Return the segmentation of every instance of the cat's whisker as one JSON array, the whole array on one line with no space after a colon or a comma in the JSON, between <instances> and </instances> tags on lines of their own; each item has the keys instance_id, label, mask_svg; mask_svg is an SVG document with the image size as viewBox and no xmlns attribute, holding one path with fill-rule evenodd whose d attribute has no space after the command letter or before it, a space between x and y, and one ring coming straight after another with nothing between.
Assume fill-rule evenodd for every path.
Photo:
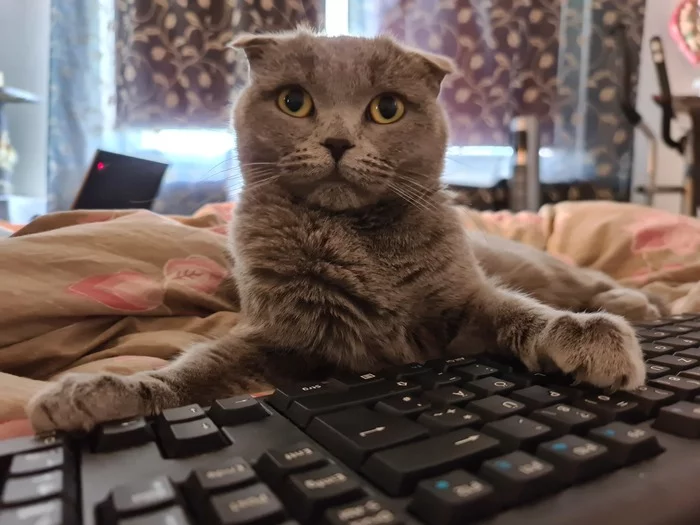
<instances>
[{"instance_id":1,"label":"cat's whisker","mask_svg":"<svg viewBox=\"0 0 700 525\"><path fill-rule=\"evenodd\" d=\"M434 211L429 208L423 203L417 200L410 194L406 192L404 188L399 187L392 183L388 183L388 188L392 191L406 202L414 207L420 211Z\"/></svg>"}]
</instances>

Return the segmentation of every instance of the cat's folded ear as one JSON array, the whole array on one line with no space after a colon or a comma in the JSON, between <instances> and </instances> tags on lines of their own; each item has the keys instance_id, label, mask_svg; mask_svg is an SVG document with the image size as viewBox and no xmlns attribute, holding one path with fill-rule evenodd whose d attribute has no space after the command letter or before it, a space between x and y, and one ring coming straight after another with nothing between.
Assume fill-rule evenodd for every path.
<instances>
[{"instance_id":1,"label":"cat's folded ear","mask_svg":"<svg viewBox=\"0 0 700 525\"><path fill-rule=\"evenodd\" d=\"M243 50L251 63L263 57L266 51L278 45L279 41L279 37L271 34L259 34L241 33L231 42L230 47Z\"/></svg>"},{"instance_id":2,"label":"cat's folded ear","mask_svg":"<svg viewBox=\"0 0 700 525\"><path fill-rule=\"evenodd\" d=\"M414 49L411 49L407 52L423 62L427 67L434 80L440 85L444 77L457 71L457 66L453 60L447 56L436 54Z\"/></svg>"}]
</instances>

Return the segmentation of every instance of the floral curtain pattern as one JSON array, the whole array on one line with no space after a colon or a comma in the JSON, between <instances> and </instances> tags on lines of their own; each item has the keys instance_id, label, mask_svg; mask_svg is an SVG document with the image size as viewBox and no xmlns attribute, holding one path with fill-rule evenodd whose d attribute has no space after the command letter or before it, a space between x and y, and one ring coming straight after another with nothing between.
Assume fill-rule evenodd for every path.
<instances>
[{"instance_id":1,"label":"floral curtain pattern","mask_svg":"<svg viewBox=\"0 0 700 525\"><path fill-rule=\"evenodd\" d=\"M626 25L632 56L640 54L645 4L644 0L443 0L357 0L351 3L351 19L355 32L366 34L389 33L408 44L452 57L458 65L458 72L446 79L442 100L450 117L452 140L455 145L509 145L509 122L517 115L535 115L540 122L541 142L566 158L566 162L550 163L561 174L544 173L548 179L595 179L600 185L613 190L617 198L627 199L632 165L632 129L619 108L618 97L621 51L616 48L612 30L619 23Z\"/></svg>"},{"instance_id":2,"label":"floral curtain pattern","mask_svg":"<svg viewBox=\"0 0 700 525\"><path fill-rule=\"evenodd\" d=\"M228 123L232 90L246 81L245 61L237 60L238 55L229 45L235 34L242 32L272 31L293 28L303 22L318 28L323 15L322 2L315 0L177 0L168 2L161 0L116 0L117 123L121 126L174 127L225 127Z\"/></svg>"},{"instance_id":3,"label":"floral curtain pattern","mask_svg":"<svg viewBox=\"0 0 700 525\"><path fill-rule=\"evenodd\" d=\"M238 182L232 174L236 164L232 154L234 141L228 127L231 92L246 77L245 62L237 60L227 45L237 33L289 29L301 22L323 28L324 0L70 0L52 0L51 56L49 116L49 210L64 210L70 207L97 148L171 164L153 209L161 213L190 214L206 203L224 201Z\"/></svg>"}]
</instances>

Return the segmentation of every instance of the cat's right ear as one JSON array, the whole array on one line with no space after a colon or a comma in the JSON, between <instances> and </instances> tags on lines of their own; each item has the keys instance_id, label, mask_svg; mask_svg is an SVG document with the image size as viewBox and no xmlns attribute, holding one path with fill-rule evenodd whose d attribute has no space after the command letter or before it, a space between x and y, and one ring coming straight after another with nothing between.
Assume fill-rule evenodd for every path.
<instances>
[{"instance_id":1,"label":"cat's right ear","mask_svg":"<svg viewBox=\"0 0 700 525\"><path fill-rule=\"evenodd\" d=\"M244 33L237 36L231 43L231 47L238 49L242 49L245 53L251 65L262 58L266 52L278 45L278 39L270 35L260 35Z\"/></svg>"}]
</instances>

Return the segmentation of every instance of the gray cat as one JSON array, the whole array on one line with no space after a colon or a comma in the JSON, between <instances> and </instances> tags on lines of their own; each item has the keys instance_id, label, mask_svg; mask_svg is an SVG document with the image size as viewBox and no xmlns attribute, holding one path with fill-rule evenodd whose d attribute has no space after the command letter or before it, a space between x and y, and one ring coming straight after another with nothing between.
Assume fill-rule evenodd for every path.
<instances>
[{"instance_id":1,"label":"gray cat","mask_svg":"<svg viewBox=\"0 0 700 525\"><path fill-rule=\"evenodd\" d=\"M629 389L642 385L646 376L642 354L633 330L624 318L601 309L631 318L657 317L660 311L642 293L622 288L601 273L572 268L530 248L479 234L466 235L439 184L447 141L447 125L437 98L443 78L453 70L451 60L400 46L389 38L323 37L302 31L284 34L240 36L234 44L248 55L251 81L237 102L234 119L245 185L232 230L232 271L241 303L240 322L221 340L190 349L164 369L125 377L114 375L73 375L64 378L37 395L27 408L35 429L89 429L101 421L155 413L160 409L258 390L283 380L314 378L336 371L369 371L389 365L484 351L514 355L532 371L553 367L596 386Z\"/></svg>"}]
</instances>

